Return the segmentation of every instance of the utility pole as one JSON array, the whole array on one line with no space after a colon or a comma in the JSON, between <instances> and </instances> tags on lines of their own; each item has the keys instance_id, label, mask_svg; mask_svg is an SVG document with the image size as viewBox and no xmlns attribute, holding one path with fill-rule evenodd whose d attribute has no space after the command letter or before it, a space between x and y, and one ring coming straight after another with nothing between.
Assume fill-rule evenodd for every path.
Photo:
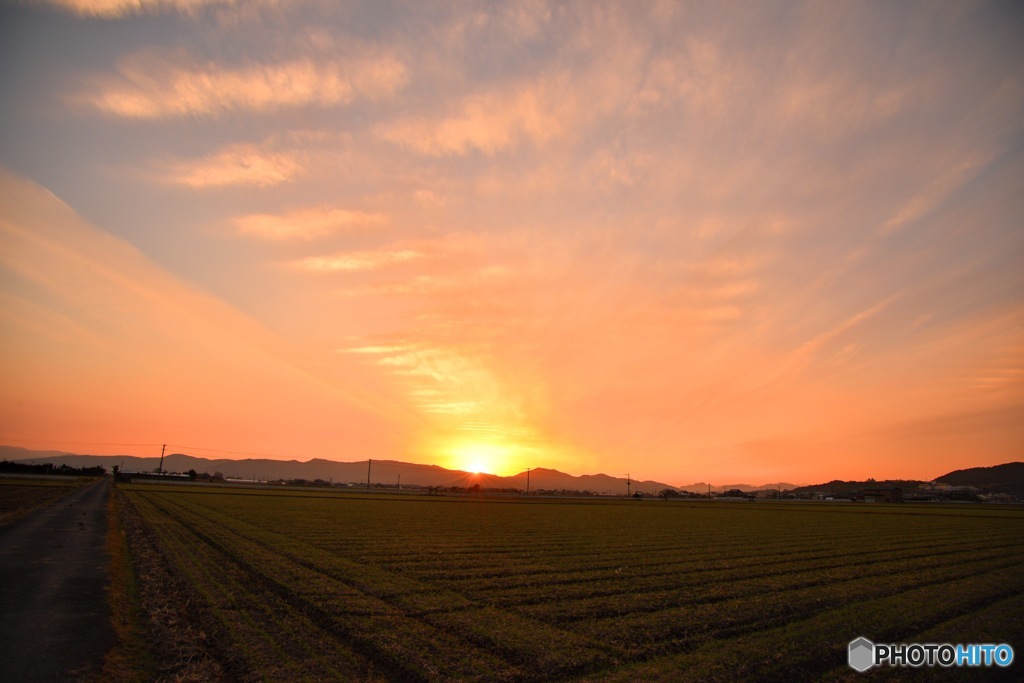
<instances>
[{"instance_id":1,"label":"utility pole","mask_svg":"<svg viewBox=\"0 0 1024 683\"><path fill-rule=\"evenodd\" d=\"M627 473L627 497L630 497L630 490L631 482L629 473Z\"/></svg>"},{"instance_id":2,"label":"utility pole","mask_svg":"<svg viewBox=\"0 0 1024 683\"><path fill-rule=\"evenodd\" d=\"M163 444L162 447L160 464L158 469L158 473L162 475L163 473L162 465L164 458L164 454L166 446L166 444Z\"/></svg>"},{"instance_id":3,"label":"utility pole","mask_svg":"<svg viewBox=\"0 0 1024 683\"><path fill-rule=\"evenodd\" d=\"M530 472L531 468L527 468L527 480L526 495L529 496L530 492Z\"/></svg>"},{"instance_id":4,"label":"utility pole","mask_svg":"<svg viewBox=\"0 0 1024 683\"><path fill-rule=\"evenodd\" d=\"M367 483L366 488L368 494L370 490L370 476L372 461L372 459L368 459Z\"/></svg>"}]
</instances>

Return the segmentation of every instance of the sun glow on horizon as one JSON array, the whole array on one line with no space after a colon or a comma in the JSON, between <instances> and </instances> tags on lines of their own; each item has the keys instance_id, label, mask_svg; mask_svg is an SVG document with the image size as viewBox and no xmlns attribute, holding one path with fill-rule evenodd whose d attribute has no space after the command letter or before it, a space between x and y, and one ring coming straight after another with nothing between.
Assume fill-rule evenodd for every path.
<instances>
[{"instance_id":1,"label":"sun glow on horizon","mask_svg":"<svg viewBox=\"0 0 1024 683\"><path fill-rule=\"evenodd\" d=\"M460 443L448 450L448 462L450 466L456 469L475 474L491 474L501 476L507 476L518 473L517 465L513 447L503 444L476 441Z\"/></svg>"}]
</instances>

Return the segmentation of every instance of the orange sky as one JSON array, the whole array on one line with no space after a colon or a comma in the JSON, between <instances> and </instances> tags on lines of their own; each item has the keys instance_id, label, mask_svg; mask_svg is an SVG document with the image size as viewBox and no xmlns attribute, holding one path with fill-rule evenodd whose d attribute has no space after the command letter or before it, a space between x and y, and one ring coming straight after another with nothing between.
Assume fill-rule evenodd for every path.
<instances>
[{"instance_id":1,"label":"orange sky","mask_svg":"<svg viewBox=\"0 0 1024 683\"><path fill-rule=\"evenodd\" d=\"M938 476L952 469L1024 459L1024 56L1022 11L1011 4L859 3L437 3L54 0L0 10L0 443L83 452L157 455L164 442L196 455L352 460L388 458L509 474L533 467L649 478L677 484Z\"/></svg>"}]
</instances>

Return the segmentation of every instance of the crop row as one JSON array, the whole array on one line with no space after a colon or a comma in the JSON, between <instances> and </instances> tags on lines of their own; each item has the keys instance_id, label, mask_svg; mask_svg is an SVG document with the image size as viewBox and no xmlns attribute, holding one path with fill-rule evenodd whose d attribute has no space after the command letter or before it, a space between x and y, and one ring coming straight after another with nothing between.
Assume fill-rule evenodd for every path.
<instances>
[{"instance_id":1,"label":"crop row","mask_svg":"<svg viewBox=\"0 0 1024 683\"><path fill-rule=\"evenodd\" d=\"M524 624L512 615L500 615L442 590L393 577L375 566L363 566L238 523L219 523L162 499L150 499L144 513L175 519L180 530L191 533L193 547L216 558L206 564L247 575L246 585L233 585L228 593L235 598L227 606L244 613L246 606L264 601L264 596L278 596L313 618L325 631L323 637L352 644L352 650L363 653L391 676L405 680L444 678L530 679L530 675L520 666L543 656L559 664L553 671L560 676L606 664L603 652L564 632L555 633L539 624ZM228 614L221 607L221 617L229 623L244 621L241 614ZM181 568L190 573L190 563ZM259 641L254 636L242 642Z\"/></svg>"},{"instance_id":2,"label":"crop row","mask_svg":"<svg viewBox=\"0 0 1024 683\"><path fill-rule=\"evenodd\" d=\"M765 623L765 627L750 629L733 638L709 638L692 647L621 669L609 676L609 680L732 680L753 677L770 680L839 680L851 673L845 665L847 642L860 635L868 635L877 642L935 642L921 639L929 633L945 633L952 642L983 642L963 617L992 624L1000 615L1021 622L1012 608L1020 605L1024 586L1024 573L1020 564L1010 564L955 578L898 586L871 596L862 595L825 610L795 611L791 618ZM1014 621L997 621L995 642L1006 642L1009 636L1020 636L1020 630L1012 631Z\"/></svg>"},{"instance_id":3,"label":"crop row","mask_svg":"<svg viewBox=\"0 0 1024 683\"><path fill-rule=\"evenodd\" d=\"M769 671L777 664L756 652L776 637L789 638L782 650L812 678L837 669L845 643L858 634L896 639L959 622L964 628L1014 629L1008 609L1024 590L1024 515L898 514L899 509L802 509L614 503L580 505L247 494L235 495L135 486L127 494L217 624L229 667L241 678L338 678L536 680L575 678L686 678L680 672L701 671L717 679L748 675L750 661ZM808 654L797 650L797 638L814 642ZM978 613L991 613L997 620L970 621Z\"/></svg>"}]
</instances>

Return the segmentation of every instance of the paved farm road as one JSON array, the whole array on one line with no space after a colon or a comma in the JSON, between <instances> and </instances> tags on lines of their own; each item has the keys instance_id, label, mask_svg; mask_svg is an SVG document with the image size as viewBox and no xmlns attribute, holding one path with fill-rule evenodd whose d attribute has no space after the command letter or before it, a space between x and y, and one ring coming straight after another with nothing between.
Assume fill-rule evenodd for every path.
<instances>
[{"instance_id":1,"label":"paved farm road","mask_svg":"<svg viewBox=\"0 0 1024 683\"><path fill-rule=\"evenodd\" d=\"M49 506L35 511L0 533L0 681L24 682L70 680L99 672L104 654L115 642L105 588L108 582L108 559L105 548L107 521L106 505L110 492L109 480L104 478L79 490Z\"/></svg>"}]
</instances>

